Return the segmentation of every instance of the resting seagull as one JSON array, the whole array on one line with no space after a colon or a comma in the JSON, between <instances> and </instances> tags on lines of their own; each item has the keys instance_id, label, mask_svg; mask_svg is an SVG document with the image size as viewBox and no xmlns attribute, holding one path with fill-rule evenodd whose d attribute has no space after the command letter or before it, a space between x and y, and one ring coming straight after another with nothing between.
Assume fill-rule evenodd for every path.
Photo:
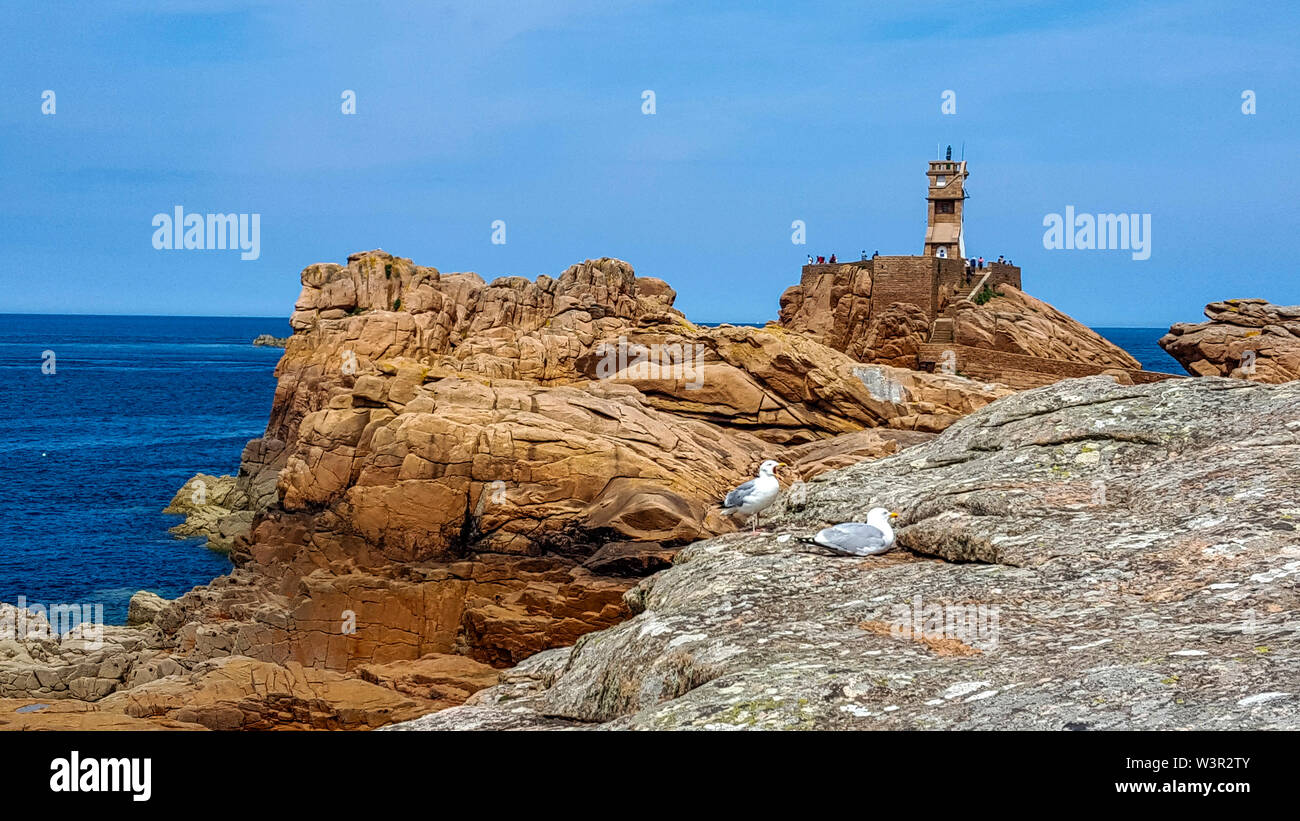
<instances>
[{"instance_id":1,"label":"resting seagull","mask_svg":"<svg viewBox=\"0 0 1300 821\"><path fill-rule=\"evenodd\" d=\"M867 523L853 522L838 524L819 531L810 541L820 546L841 554L857 556L867 556L885 553L894 547L895 535L889 522L899 514L877 507L868 512Z\"/></svg>"},{"instance_id":2,"label":"resting seagull","mask_svg":"<svg viewBox=\"0 0 1300 821\"><path fill-rule=\"evenodd\" d=\"M753 533L757 532L757 514L773 504L779 496L780 484L774 473L775 468L787 466L783 463L772 460L768 460L761 463L757 477L742 484L727 494L721 506L723 515L734 515L738 513L747 516L754 515Z\"/></svg>"}]
</instances>

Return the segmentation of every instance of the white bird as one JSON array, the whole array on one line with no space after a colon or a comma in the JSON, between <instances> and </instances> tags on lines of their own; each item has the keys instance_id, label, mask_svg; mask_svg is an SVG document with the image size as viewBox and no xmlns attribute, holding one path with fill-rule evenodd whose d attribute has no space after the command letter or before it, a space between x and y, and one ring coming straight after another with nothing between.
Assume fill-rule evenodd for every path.
<instances>
[{"instance_id":1,"label":"white bird","mask_svg":"<svg viewBox=\"0 0 1300 821\"><path fill-rule=\"evenodd\" d=\"M761 464L756 478L743 483L727 494L721 506L723 515L734 515L738 513L747 516L754 515L753 533L757 532L758 514L773 504L779 496L780 486L779 481L774 474L776 467L787 467L784 463L769 459Z\"/></svg>"},{"instance_id":2,"label":"white bird","mask_svg":"<svg viewBox=\"0 0 1300 821\"><path fill-rule=\"evenodd\" d=\"M899 514L877 506L868 512L866 523L850 522L835 525L821 530L810 540L814 543L841 554L863 556L882 554L890 550L895 543L895 534L889 522Z\"/></svg>"}]
</instances>

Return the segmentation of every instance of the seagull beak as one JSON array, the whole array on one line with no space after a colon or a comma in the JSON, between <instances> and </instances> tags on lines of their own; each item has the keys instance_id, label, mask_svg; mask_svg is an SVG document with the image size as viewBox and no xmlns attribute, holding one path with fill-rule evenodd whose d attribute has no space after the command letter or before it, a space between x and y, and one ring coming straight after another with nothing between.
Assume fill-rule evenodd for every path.
<instances>
[{"instance_id":1,"label":"seagull beak","mask_svg":"<svg viewBox=\"0 0 1300 821\"><path fill-rule=\"evenodd\" d=\"M899 516L898 512L890 512L889 514L889 518L894 519L892 518L896 518Z\"/></svg>"}]
</instances>

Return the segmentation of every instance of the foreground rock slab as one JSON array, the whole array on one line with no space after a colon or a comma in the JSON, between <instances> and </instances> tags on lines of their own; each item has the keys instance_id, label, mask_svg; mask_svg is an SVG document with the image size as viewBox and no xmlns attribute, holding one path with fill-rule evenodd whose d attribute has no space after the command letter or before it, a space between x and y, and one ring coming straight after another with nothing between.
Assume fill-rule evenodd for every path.
<instances>
[{"instance_id":1,"label":"foreground rock slab","mask_svg":"<svg viewBox=\"0 0 1300 821\"><path fill-rule=\"evenodd\" d=\"M644 580L624 596L636 617L528 659L461 706L397 726L393 729L554 728L723 729L1294 729L1300 726L1300 537L1300 498L1293 481L1300 466L1300 384L1273 386L1222 379L1179 380L1129 387L1100 376L1066 381L1001 400L954 424L936 439L882 459L826 473L807 483L802 499L784 501L773 534L726 534L682 549L673 567ZM795 539L833 521L859 520L876 504L901 510L898 551L866 559L833 556Z\"/></svg>"}]
</instances>

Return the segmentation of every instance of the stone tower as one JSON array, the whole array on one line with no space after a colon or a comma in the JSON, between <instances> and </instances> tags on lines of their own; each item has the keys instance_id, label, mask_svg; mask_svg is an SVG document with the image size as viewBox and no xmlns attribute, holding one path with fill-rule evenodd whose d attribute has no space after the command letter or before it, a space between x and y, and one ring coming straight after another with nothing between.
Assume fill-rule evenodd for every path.
<instances>
[{"instance_id":1,"label":"stone tower","mask_svg":"<svg viewBox=\"0 0 1300 821\"><path fill-rule=\"evenodd\" d=\"M927 195L928 205L928 218L923 255L953 258L965 258L965 252L963 231L963 207L966 196L964 185L968 173L965 161L952 161L951 156L951 146L948 146L947 159L931 161L927 173L929 184Z\"/></svg>"}]
</instances>

